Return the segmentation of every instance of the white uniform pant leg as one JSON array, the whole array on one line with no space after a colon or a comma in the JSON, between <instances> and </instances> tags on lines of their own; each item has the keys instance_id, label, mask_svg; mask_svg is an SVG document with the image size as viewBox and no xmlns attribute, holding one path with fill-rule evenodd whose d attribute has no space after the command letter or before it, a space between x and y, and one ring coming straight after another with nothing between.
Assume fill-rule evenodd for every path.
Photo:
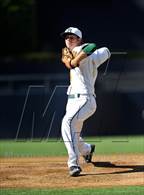
<instances>
[{"instance_id":1,"label":"white uniform pant leg","mask_svg":"<svg viewBox=\"0 0 144 195\"><path fill-rule=\"evenodd\" d=\"M78 139L77 134L73 127L73 122L71 118L67 118L69 117L66 115L65 115L62 122L62 134L63 140L67 150L69 158L68 159L68 167L75 166L79 166L79 158L78 143Z\"/></svg>"},{"instance_id":2,"label":"white uniform pant leg","mask_svg":"<svg viewBox=\"0 0 144 195\"><path fill-rule=\"evenodd\" d=\"M78 114L80 109L85 105L87 101L86 99L80 100L80 98L76 98L72 99L68 99L67 105L66 108L66 113L64 117L63 117L61 129L63 140L67 150L69 158L68 161L68 167L75 166L79 166L79 152L78 145L79 135L76 128L77 118L77 114Z\"/></svg>"},{"instance_id":3,"label":"white uniform pant leg","mask_svg":"<svg viewBox=\"0 0 144 195\"><path fill-rule=\"evenodd\" d=\"M81 155L85 155L89 153L91 149L90 144L86 143L82 137L81 138L80 134L82 130L83 125L83 121L82 120L78 120L76 126L77 132L79 132L78 135L79 139L78 137L78 148Z\"/></svg>"},{"instance_id":4,"label":"white uniform pant leg","mask_svg":"<svg viewBox=\"0 0 144 195\"><path fill-rule=\"evenodd\" d=\"M92 96L90 96L88 100L89 100L86 106L80 111L79 116L79 120L77 120L77 125L76 123L77 127L76 125L77 132L79 132L79 141L78 143L79 151L82 156L85 155L89 154L89 153L91 150L91 144L85 142L83 138L81 137L80 136L81 131L83 126L83 122L92 115L93 115L96 110L96 102L94 97Z\"/></svg>"}]
</instances>

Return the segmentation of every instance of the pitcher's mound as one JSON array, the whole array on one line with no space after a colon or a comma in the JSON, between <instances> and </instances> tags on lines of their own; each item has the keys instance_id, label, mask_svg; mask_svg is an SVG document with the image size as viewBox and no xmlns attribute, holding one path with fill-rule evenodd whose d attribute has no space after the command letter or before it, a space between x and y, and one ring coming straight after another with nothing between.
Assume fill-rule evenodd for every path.
<instances>
[{"instance_id":1,"label":"pitcher's mound","mask_svg":"<svg viewBox=\"0 0 144 195\"><path fill-rule=\"evenodd\" d=\"M68 172L67 163L67 157L41 157L35 158L36 157L27 158L29 157L21 158L0 158L1 163L0 170L1 184L1 188L10 188L8 187L17 188L64 188L99 187L135 185L144 185L144 167L143 163L144 155L140 154L135 155L129 154L125 154L121 155L107 155L105 156L101 155L97 155L93 156L93 162L88 164L85 163L82 158L80 159L82 171L79 177L70 177Z\"/></svg>"}]
</instances>

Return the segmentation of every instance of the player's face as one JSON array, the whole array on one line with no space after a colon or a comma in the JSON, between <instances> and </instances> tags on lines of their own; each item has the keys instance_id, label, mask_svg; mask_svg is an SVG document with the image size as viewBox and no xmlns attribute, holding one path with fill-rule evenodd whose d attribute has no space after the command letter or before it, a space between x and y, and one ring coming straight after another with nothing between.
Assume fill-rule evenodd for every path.
<instances>
[{"instance_id":1,"label":"player's face","mask_svg":"<svg viewBox=\"0 0 144 195\"><path fill-rule=\"evenodd\" d=\"M81 40L78 36L74 35L66 35L65 40L65 42L66 46L70 49L72 49L80 44Z\"/></svg>"}]
</instances>

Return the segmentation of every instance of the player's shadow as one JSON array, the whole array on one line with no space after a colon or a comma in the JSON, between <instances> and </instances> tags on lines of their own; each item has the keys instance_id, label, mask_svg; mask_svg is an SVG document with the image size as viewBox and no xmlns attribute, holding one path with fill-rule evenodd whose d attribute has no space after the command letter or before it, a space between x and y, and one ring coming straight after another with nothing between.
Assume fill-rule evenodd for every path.
<instances>
[{"instance_id":1,"label":"player's shadow","mask_svg":"<svg viewBox=\"0 0 144 195\"><path fill-rule=\"evenodd\" d=\"M93 167L98 167L113 168L119 168L128 169L130 170L119 171L115 171L111 173L107 173L110 174L114 174L129 173L140 172L144 172L144 165L117 165L110 162L93 162L91 163L95 166Z\"/></svg>"},{"instance_id":2,"label":"player's shadow","mask_svg":"<svg viewBox=\"0 0 144 195\"><path fill-rule=\"evenodd\" d=\"M114 169L119 168L128 169L130 170L116 171L111 170L113 171L109 173L110 172L100 173L90 173L82 174L79 176L94 175L99 175L114 174L122 174L138 172L144 172L144 165L117 165L110 162L92 162L90 163L94 165L94 167L98 167L111 168L116 168Z\"/></svg>"}]
</instances>

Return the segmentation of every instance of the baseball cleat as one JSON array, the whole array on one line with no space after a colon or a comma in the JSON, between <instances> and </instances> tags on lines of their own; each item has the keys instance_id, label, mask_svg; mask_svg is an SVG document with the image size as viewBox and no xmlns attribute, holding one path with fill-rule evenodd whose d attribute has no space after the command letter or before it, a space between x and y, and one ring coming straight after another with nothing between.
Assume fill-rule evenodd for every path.
<instances>
[{"instance_id":1,"label":"baseball cleat","mask_svg":"<svg viewBox=\"0 0 144 195\"><path fill-rule=\"evenodd\" d=\"M70 167L70 168L69 172L70 176L75 177L79 175L82 170L79 166L74 166Z\"/></svg>"},{"instance_id":2,"label":"baseball cleat","mask_svg":"<svg viewBox=\"0 0 144 195\"><path fill-rule=\"evenodd\" d=\"M80 171L81 173L82 171L82 170L80 166L78 166L78 168Z\"/></svg>"},{"instance_id":3,"label":"baseball cleat","mask_svg":"<svg viewBox=\"0 0 144 195\"><path fill-rule=\"evenodd\" d=\"M95 150L95 145L91 145L91 150L89 154L84 156L83 157L86 163L90 163L92 159L93 154Z\"/></svg>"}]
</instances>

